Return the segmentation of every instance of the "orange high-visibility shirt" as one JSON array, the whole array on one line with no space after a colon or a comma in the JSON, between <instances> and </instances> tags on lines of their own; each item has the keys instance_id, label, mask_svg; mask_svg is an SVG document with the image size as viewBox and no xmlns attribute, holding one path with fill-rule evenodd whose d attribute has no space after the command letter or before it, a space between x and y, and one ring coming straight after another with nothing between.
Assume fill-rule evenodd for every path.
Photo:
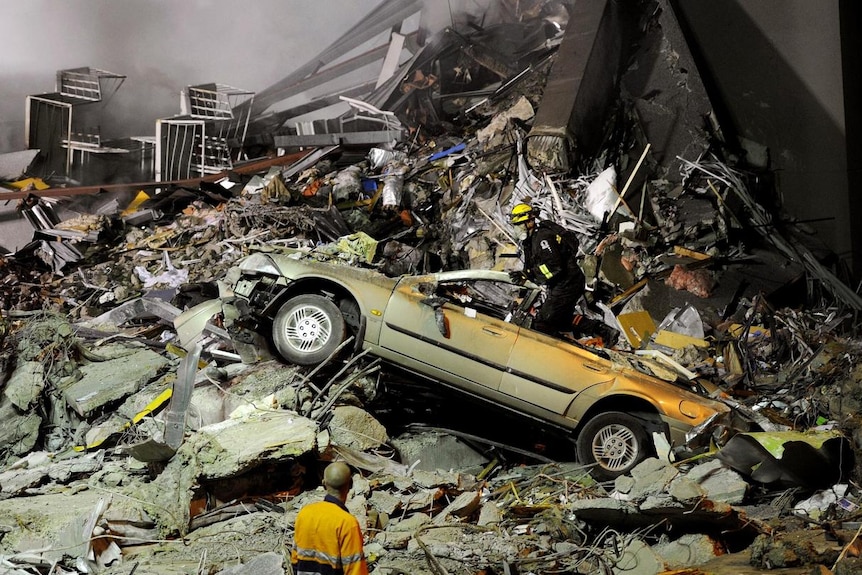
<instances>
[{"instance_id":1,"label":"orange high-visibility shirt","mask_svg":"<svg viewBox=\"0 0 862 575\"><path fill-rule=\"evenodd\" d=\"M306 505L300 510L295 521L294 544L291 555L295 575L369 575L363 548L363 537L358 521L337 498L327 494L323 501Z\"/></svg>"}]
</instances>

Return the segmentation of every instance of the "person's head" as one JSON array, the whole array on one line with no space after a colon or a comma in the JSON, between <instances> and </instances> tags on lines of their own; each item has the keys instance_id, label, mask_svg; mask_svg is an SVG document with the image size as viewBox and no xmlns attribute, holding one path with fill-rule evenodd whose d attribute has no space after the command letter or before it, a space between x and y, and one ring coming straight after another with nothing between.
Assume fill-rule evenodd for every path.
<instances>
[{"instance_id":1,"label":"person's head","mask_svg":"<svg viewBox=\"0 0 862 575\"><path fill-rule=\"evenodd\" d=\"M348 494L352 486L352 474L348 465L340 461L329 464L324 471L323 484L327 492L345 502Z\"/></svg>"},{"instance_id":2,"label":"person's head","mask_svg":"<svg viewBox=\"0 0 862 575\"><path fill-rule=\"evenodd\" d=\"M519 240L523 240L528 236L530 232L535 226L535 212L530 204L523 203L517 203L512 209L510 215L510 222L515 229Z\"/></svg>"}]
</instances>

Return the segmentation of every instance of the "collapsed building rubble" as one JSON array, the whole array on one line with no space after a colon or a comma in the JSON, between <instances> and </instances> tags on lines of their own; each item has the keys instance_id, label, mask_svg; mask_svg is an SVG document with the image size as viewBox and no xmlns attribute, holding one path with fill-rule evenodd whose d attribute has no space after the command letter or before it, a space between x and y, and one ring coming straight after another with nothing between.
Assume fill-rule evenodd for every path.
<instances>
[{"instance_id":1,"label":"collapsed building rubble","mask_svg":"<svg viewBox=\"0 0 862 575\"><path fill-rule=\"evenodd\" d=\"M315 145L278 165L225 171L206 181L148 187L120 206L112 199L92 216L37 224L34 240L24 251L0 256L4 276L0 317L2 403L0 493L0 553L12 573L282 573L294 516L303 503L318 499L320 461L341 458L357 469L349 508L365 527L366 552L375 573L651 573L696 568L709 573L725 557L743 554L754 569L821 566L837 574L859 569L858 417L862 380L854 322L860 299L794 235L783 235L758 197L756 174L720 155L720 139L699 125L696 142L667 139L679 148L655 150L654 100L603 102L602 123L581 134L587 98L561 103L544 86L573 81L559 54L574 26L559 27L558 2L535 2L537 11L500 25L446 30L367 100L354 99L349 124L384 126L386 138L362 143L275 132L276 146ZM410 412L410 401L386 408L388 368L362 355L310 370L277 361L265 338L235 342L217 320L202 333L184 333L176 318L215 297L234 264L253 251L292 249L393 275L462 268L509 270L518 265L506 208L524 199L579 235L590 292L580 311L596 328L579 343L642 359L659 378L711 381L722 399L759 426L694 461L670 461L665 445L628 475L600 484L564 450L547 453L486 423L447 433L385 426L392 412ZM641 40L640 52L621 47L616 64L592 56L578 62L593 74L579 80L604 96L620 88L587 81L604 63L630 93L642 68L621 66L651 50L679 42L669 5L644 2L645 22L617 22L614 2L586 2L595 35L618 29ZM685 118L703 122L708 101L701 99ZM51 213L36 193L21 210ZM671 61L655 74L674 78L684 72ZM686 84L700 94L695 68L686 66ZM545 117L557 122L557 129L541 132L535 123ZM510 30L531 31L516 42Z\"/></svg>"}]
</instances>

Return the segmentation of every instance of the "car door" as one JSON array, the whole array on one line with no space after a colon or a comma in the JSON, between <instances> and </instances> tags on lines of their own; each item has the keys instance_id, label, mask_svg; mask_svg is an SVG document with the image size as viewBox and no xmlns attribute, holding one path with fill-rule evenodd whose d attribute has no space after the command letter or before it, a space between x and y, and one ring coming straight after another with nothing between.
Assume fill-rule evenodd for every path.
<instances>
[{"instance_id":1,"label":"car door","mask_svg":"<svg viewBox=\"0 0 862 575\"><path fill-rule=\"evenodd\" d=\"M484 395L498 389L518 332L518 327L507 320L506 297L513 287L502 282L461 280L439 282L402 281L394 291L385 311L379 344L387 351L396 353L405 366Z\"/></svg>"},{"instance_id":2,"label":"car door","mask_svg":"<svg viewBox=\"0 0 862 575\"><path fill-rule=\"evenodd\" d=\"M579 392L592 385L612 380L615 376L608 361L588 350L560 338L523 328L510 353L508 368L501 381L500 391L520 402L522 409L547 417L547 412L557 415L563 415Z\"/></svg>"}]
</instances>

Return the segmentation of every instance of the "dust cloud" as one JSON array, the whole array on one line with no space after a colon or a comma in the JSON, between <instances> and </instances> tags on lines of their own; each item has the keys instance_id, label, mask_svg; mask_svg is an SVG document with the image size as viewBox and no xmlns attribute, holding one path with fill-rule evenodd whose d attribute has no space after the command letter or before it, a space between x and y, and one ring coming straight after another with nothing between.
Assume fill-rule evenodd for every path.
<instances>
[{"instance_id":1,"label":"dust cloud","mask_svg":"<svg viewBox=\"0 0 862 575\"><path fill-rule=\"evenodd\" d=\"M0 62L0 153L25 149L26 96L54 92L57 70L90 67L126 76L120 88L104 96L106 125L100 126L103 138L131 135L153 135L156 119L179 113L180 93L186 86L213 82L259 92L312 58L380 4L382 0L255 0L251 3L238 0L125 0L0 0L4 23L4 47Z\"/></svg>"},{"instance_id":2,"label":"dust cloud","mask_svg":"<svg viewBox=\"0 0 862 575\"><path fill-rule=\"evenodd\" d=\"M208 83L222 84L257 93L277 82L318 55L386 0L185 0L0 0L0 12L4 17L4 51L0 61L0 153L25 149L26 96L55 92L56 71L87 66L126 77L112 84L97 115L103 124L97 127L104 140L128 136L153 136L156 119L169 117L180 112L180 93L187 86ZM479 25L492 23L504 11L511 11L525 3L512 0L472 0L466 3L449 0L425 0L420 25L430 34L459 20L470 20ZM420 26L418 16L411 25Z\"/></svg>"}]
</instances>

